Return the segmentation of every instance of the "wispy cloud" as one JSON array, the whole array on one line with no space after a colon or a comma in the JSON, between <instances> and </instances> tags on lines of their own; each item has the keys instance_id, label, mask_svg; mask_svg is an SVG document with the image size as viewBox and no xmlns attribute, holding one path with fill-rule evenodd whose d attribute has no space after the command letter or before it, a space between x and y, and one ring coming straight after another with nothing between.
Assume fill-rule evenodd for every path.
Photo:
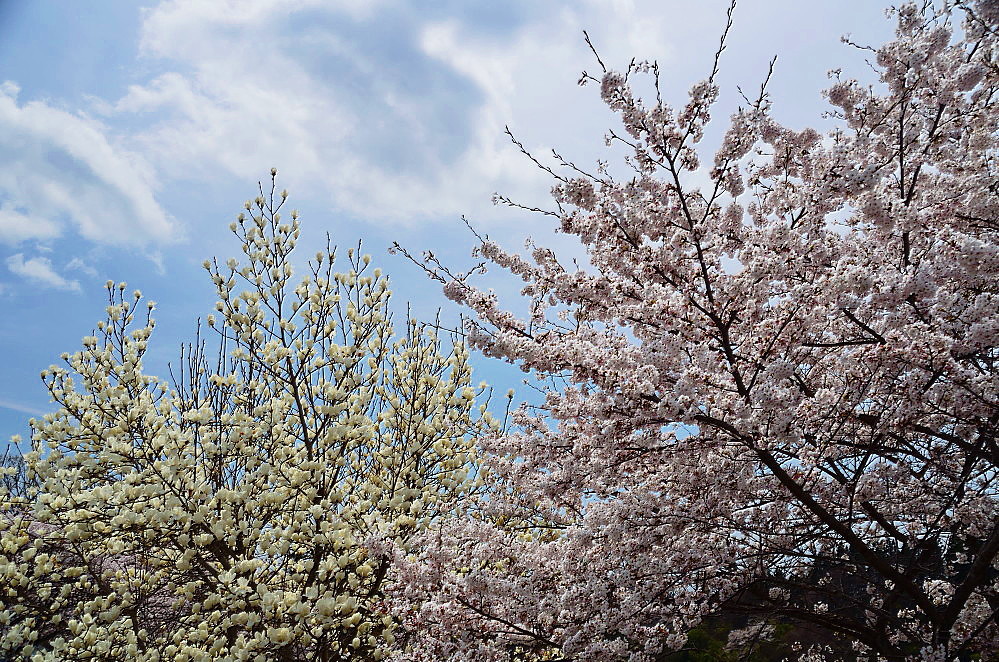
<instances>
[{"instance_id":1,"label":"wispy cloud","mask_svg":"<svg viewBox=\"0 0 999 662\"><path fill-rule=\"evenodd\" d=\"M69 280L55 272L48 258L40 257L25 259L23 254L19 253L8 257L5 262L9 270L16 275L20 276L41 285L61 290L80 291L80 283L75 280Z\"/></svg>"},{"instance_id":2,"label":"wispy cloud","mask_svg":"<svg viewBox=\"0 0 999 662\"><path fill-rule=\"evenodd\" d=\"M67 263L65 268L68 270L77 270L92 278L97 276L97 272L95 268L78 257L74 257Z\"/></svg>"},{"instance_id":3,"label":"wispy cloud","mask_svg":"<svg viewBox=\"0 0 999 662\"><path fill-rule=\"evenodd\" d=\"M155 199L153 171L145 159L117 144L104 125L84 115L68 112L41 101L19 102L19 88L13 82L0 83L0 149L6 162L0 172L0 241L15 243L33 239L50 240L71 228L84 238L96 243L141 246L166 243L177 238L175 224Z\"/></svg>"},{"instance_id":4,"label":"wispy cloud","mask_svg":"<svg viewBox=\"0 0 999 662\"><path fill-rule=\"evenodd\" d=\"M29 215L15 209L9 204L0 201L0 242L11 244L17 244L29 239L46 240L56 237L59 233L59 225L52 220Z\"/></svg>"},{"instance_id":5,"label":"wispy cloud","mask_svg":"<svg viewBox=\"0 0 999 662\"><path fill-rule=\"evenodd\" d=\"M35 416L43 416L46 412L40 409L25 405L5 399L0 398L0 408L16 411Z\"/></svg>"}]
</instances>

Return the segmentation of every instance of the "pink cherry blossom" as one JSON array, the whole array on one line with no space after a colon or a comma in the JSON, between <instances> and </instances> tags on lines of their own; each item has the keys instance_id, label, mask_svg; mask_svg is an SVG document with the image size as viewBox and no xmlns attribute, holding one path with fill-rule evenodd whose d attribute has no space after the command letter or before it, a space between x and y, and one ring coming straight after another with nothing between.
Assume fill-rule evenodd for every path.
<instances>
[{"instance_id":1,"label":"pink cherry blossom","mask_svg":"<svg viewBox=\"0 0 999 662\"><path fill-rule=\"evenodd\" d=\"M999 493L997 341L999 334L999 201L996 184L999 87L995 2L904 5L895 11L897 36L870 57L881 79L873 89L838 74L827 94L837 126L826 133L782 127L773 117L767 91L734 114L705 179L700 145L718 90L715 72L691 88L688 104L678 110L639 98L631 85L648 64L591 78L624 127L609 138L630 150L634 176L627 180L570 173L553 187L561 232L577 236L589 263L571 270L543 247L524 257L484 241L477 253L524 281L533 316L522 320L474 281L425 265L444 281L447 296L474 312L468 338L486 355L503 357L553 384L540 407L519 409L507 430L482 440L491 491L472 518L445 520L404 568L395 599L408 616L407 660L654 660L683 645L689 631L709 615L733 614L764 635L767 623L785 622L822 632L822 644L801 646L802 659L954 660L999 655Z\"/></svg>"}]
</instances>

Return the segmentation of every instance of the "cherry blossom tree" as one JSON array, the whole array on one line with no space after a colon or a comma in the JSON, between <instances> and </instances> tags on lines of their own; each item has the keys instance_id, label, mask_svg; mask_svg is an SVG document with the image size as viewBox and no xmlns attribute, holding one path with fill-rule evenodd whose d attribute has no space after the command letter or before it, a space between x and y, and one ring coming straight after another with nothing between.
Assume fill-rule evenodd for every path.
<instances>
[{"instance_id":1,"label":"cherry blossom tree","mask_svg":"<svg viewBox=\"0 0 999 662\"><path fill-rule=\"evenodd\" d=\"M390 320L388 279L354 248L341 272L332 249L317 253L304 278L293 283L291 256L301 232L296 211L287 224L280 217L287 193L276 194L272 176L271 189L250 202L230 227L243 246L244 262L204 263L218 292L217 316L206 319L221 343L215 356L201 339L185 347L171 384L143 373L143 360L154 325L153 304L109 281L107 317L77 351L41 374L58 410L32 422L32 449L24 459L37 488L6 497L0 520L0 657L19 660L379 660L392 649L398 629L381 596L393 572L381 549L389 545L408 550L410 540L472 487L473 436L491 421L475 407L466 348L445 343L428 327L408 321L404 335L396 336Z\"/></svg>"},{"instance_id":2,"label":"cherry blossom tree","mask_svg":"<svg viewBox=\"0 0 999 662\"><path fill-rule=\"evenodd\" d=\"M482 440L492 488L474 517L449 521L405 570L406 588L397 596L418 632L405 660L668 660L705 616L739 614L747 627L730 635L734 647L787 623L818 634L815 647L801 640L801 659L966 660L999 656L999 475L999 378L999 213L997 147L999 124L999 3L983 1L904 4L895 10L896 38L868 54L879 81L868 87L835 71L826 94L836 126L827 132L788 129L773 118L766 86L736 112L710 161L702 142L719 90L716 81L724 37L709 78L692 86L686 104L675 109L661 99L657 66L649 62L589 77L623 125L607 139L627 151L630 174L623 179L604 164L591 174L556 155L563 168L542 165L555 179L553 221L585 248L587 260L578 268L539 245L522 257L483 237L477 254L522 280L531 315L521 318L472 277L454 273L431 259L422 262L451 298L474 312L469 339L487 355L505 358L552 384L539 408L521 407L511 429Z\"/></svg>"}]
</instances>

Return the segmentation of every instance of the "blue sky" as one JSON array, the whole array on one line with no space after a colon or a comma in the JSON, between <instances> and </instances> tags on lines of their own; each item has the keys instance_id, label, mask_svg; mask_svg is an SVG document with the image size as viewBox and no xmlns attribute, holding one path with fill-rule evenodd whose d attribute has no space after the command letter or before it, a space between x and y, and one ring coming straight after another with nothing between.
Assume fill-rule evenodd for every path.
<instances>
[{"instance_id":1,"label":"blue sky","mask_svg":"<svg viewBox=\"0 0 999 662\"><path fill-rule=\"evenodd\" d=\"M303 219L302 255L312 254L328 232L344 247L362 238L373 257L393 278L398 305L408 300L423 318L442 306L445 320L458 315L433 282L385 248L394 240L415 251L431 250L458 267L467 263L472 242L459 217L515 248L529 235L567 251L577 250L540 218L490 204L494 191L530 205L544 206L551 182L519 154L502 132L508 124L529 149L543 155L554 148L581 165L608 158L602 136L616 121L601 105L596 88L576 86L580 71L598 69L581 36L587 30L608 66L622 68L633 57L660 62L664 86L676 102L708 71L728 3L715 0L506 1L278 0L132 2L125 0L0 0L0 347L0 438L27 431L26 420L51 408L37 373L73 349L103 315L105 280L126 281L158 303L158 328L146 369L158 375L193 331L195 319L213 311L213 288L199 264L209 256L228 257L238 250L226 226L274 165ZM867 75L862 55L839 43L842 34L877 45L891 33L881 3L869 1L744 0L735 11L735 26L722 63L720 119L735 110L738 86L756 90L772 55L780 56L771 88L777 116L791 126L819 125L827 70L839 67L858 78ZM502 391L521 382L518 371L477 358L478 374ZM516 287L497 279L495 287L515 300Z\"/></svg>"}]
</instances>

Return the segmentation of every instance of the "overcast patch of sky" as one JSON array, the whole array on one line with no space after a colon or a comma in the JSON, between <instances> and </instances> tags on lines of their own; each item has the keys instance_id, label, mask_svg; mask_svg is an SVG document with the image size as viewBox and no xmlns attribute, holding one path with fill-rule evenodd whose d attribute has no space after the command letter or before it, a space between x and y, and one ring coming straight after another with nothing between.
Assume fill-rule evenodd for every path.
<instances>
[{"instance_id":1,"label":"overcast patch of sky","mask_svg":"<svg viewBox=\"0 0 999 662\"><path fill-rule=\"evenodd\" d=\"M411 266L382 253L391 241L433 250L447 260L465 263L472 238L460 228L460 214L515 249L529 233L571 252L571 240L554 236L547 220L490 205L494 190L530 205L545 206L551 181L523 158L502 133L508 124L528 148L544 156L552 147L584 166L605 155L602 136L615 123L593 88L574 85L581 69L598 69L581 36L586 28L608 66L622 68L631 57L660 60L667 97L680 104L689 86L707 72L724 20L725 2L603 2L416 3L393 0L165 2L144 7L108 0L79 5L43 0L0 4L0 70L10 82L0 92L0 144L10 164L0 178L0 274L0 337L12 359L0 378L0 435L23 429L23 411L47 408L36 373L89 332L103 310L103 279L127 280L161 303L152 364L161 367L215 299L199 264L205 257L236 252L225 226L272 164L305 217L303 253L313 252L327 230L343 245L361 236L394 278L398 295L425 316L444 303L436 286ZM770 0L741 4L722 67L722 101L710 145L737 101L736 85L755 90L773 54L782 56L771 86L777 117L797 127L818 122L825 70L848 62L847 70L864 76L863 58L837 42L843 32L877 44L890 32L876 2L807 3ZM516 375L481 362L482 372L505 388Z\"/></svg>"}]
</instances>

